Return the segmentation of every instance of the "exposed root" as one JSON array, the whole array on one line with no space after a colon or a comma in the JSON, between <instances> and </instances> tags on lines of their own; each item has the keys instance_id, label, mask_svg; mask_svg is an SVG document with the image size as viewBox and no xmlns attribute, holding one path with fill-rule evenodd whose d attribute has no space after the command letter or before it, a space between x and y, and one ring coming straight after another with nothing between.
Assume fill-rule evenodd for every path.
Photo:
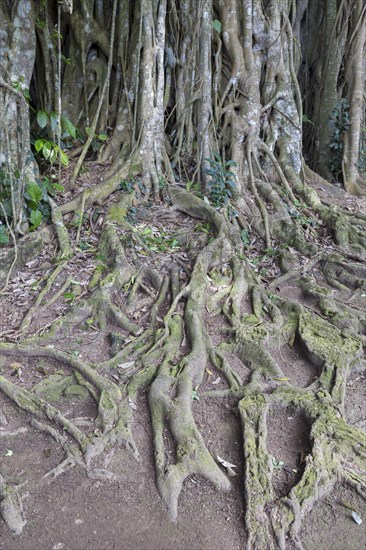
<instances>
[{"instance_id":1,"label":"exposed root","mask_svg":"<svg viewBox=\"0 0 366 550\"><path fill-rule=\"evenodd\" d=\"M238 226L202 200L176 186L168 190L174 208L209 224L214 236L198 253L186 283L181 285L177 264L170 262L162 275L153 265L128 262L119 232L132 230L125 218L133 195L126 195L109 209L101 234L98 251L105 259L109 273L96 271L89 286L89 295L78 302L37 342L31 337L21 345L0 344L0 352L7 357L47 357L71 368L78 383L86 387L98 406L97 431L88 436L57 409L31 392L21 389L4 376L0 376L0 389L21 408L32 414L32 425L54 439L66 453L62 462L46 475L49 481L77 464L93 479L116 480L114 472L92 466L97 457L119 445L124 445L139 460L139 453L133 437L133 414L140 390L148 390L158 488L173 520L177 517L178 500L185 479L192 474L202 475L222 491L230 490L231 484L208 450L193 416L192 398L199 390L208 362L221 373L229 387L224 390L200 392L200 398L230 397L236 400L242 427L245 464L245 520L248 533L247 548L285 548L288 537L299 550L301 521L319 499L331 491L337 479L341 479L363 495L366 489L363 465L366 453L365 435L346 424L343 417L346 383L349 372L362 358L365 325L360 311L352 305L353 293L365 286L365 268L356 261L349 262L339 255L318 251L305 266L295 265L296 251L283 255L283 265L288 259L288 272L266 288L246 260ZM302 412L310 423L313 445L300 480L283 498L275 499L272 484L272 461L267 449L267 419L269 408L274 405L295 408ZM46 344L67 329L89 319L103 331L109 322L125 332L110 332L111 358L98 365L89 365ZM301 346L306 359L317 368L318 378L305 389L297 388L274 358L271 349L293 344L295 339ZM303 294L314 300L322 315L314 307L308 308L272 292L287 281L301 278ZM227 341L215 347L204 321L206 311L224 316ZM222 264L229 273L222 288L210 295L208 289L213 274ZM234 353L251 372L248 382L244 381L226 355L226 351ZM57 270L62 271L63 263L56 268L24 322L28 322L51 287ZM164 441L164 430L169 431L175 446L175 459L168 458ZM124 312L115 303L116 293L128 292ZM130 317L142 304L151 309L136 322ZM332 294L338 291L352 293L347 306ZM321 286L314 277L315 270L333 290ZM243 313L243 301L250 298L251 313ZM68 279L48 303L52 303L67 286ZM20 520L19 510L13 502L12 515ZM119 373L112 381L108 374L112 368ZM301 237L294 241L301 251ZM272 231L268 217L268 235Z\"/></svg>"},{"instance_id":2,"label":"exposed root","mask_svg":"<svg viewBox=\"0 0 366 550\"><path fill-rule=\"evenodd\" d=\"M19 488L16 486L8 484L0 472L0 512L5 523L14 535L20 535L22 532L24 527L27 523L24 517L22 502L19 492Z\"/></svg>"}]
</instances>

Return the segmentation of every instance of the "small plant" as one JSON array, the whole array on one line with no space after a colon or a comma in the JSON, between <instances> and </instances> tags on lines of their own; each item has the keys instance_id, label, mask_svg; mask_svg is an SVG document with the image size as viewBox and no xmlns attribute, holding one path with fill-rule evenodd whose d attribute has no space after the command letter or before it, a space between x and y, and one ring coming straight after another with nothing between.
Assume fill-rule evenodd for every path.
<instances>
[{"instance_id":1,"label":"small plant","mask_svg":"<svg viewBox=\"0 0 366 550\"><path fill-rule=\"evenodd\" d=\"M64 116L61 117L61 137L62 139L60 143L61 147L55 142L55 134L58 124L58 116L56 112L47 113L45 110L39 110L36 115L36 120L39 127L42 131L43 135L33 136L31 142L34 147L36 154L41 155L44 159L52 164L59 158L62 165L68 166L69 162L68 156L63 149L67 148L66 140L69 138L75 139L77 135L77 130L70 120ZM48 138L52 135L52 139Z\"/></svg>"},{"instance_id":2,"label":"small plant","mask_svg":"<svg viewBox=\"0 0 366 550\"><path fill-rule=\"evenodd\" d=\"M250 244L250 237L249 230L245 229L244 228L241 232L241 239L244 245L244 247L248 247Z\"/></svg>"},{"instance_id":3,"label":"small plant","mask_svg":"<svg viewBox=\"0 0 366 550\"><path fill-rule=\"evenodd\" d=\"M208 234L211 232L211 226L207 223L198 223L194 228L195 230L203 233Z\"/></svg>"},{"instance_id":4,"label":"small plant","mask_svg":"<svg viewBox=\"0 0 366 550\"><path fill-rule=\"evenodd\" d=\"M194 190L192 191L198 192L200 191L200 187L198 182L191 181L187 181L186 186L186 190L189 191L192 189Z\"/></svg>"},{"instance_id":5,"label":"small plant","mask_svg":"<svg viewBox=\"0 0 366 550\"><path fill-rule=\"evenodd\" d=\"M284 461L281 460L277 461L274 456L273 458L272 456L272 464L274 469L277 470L282 470L285 464L284 465Z\"/></svg>"},{"instance_id":6,"label":"small plant","mask_svg":"<svg viewBox=\"0 0 366 550\"><path fill-rule=\"evenodd\" d=\"M0 246L9 244L9 237L7 229L5 225L4 226L0 220Z\"/></svg>"},{"instance_id":7,"label":"small plant","mask_svg":"<svg viewBox=\"0 0 366 550\"><path fill-rule=\"evenodd\" d=\"M178 240L162 230L158 230L157 228L143 227L133 228L133 233L136 233L144 243L145 245L150 251L160 253L169 253L178 251L181 248Z\"/></svg>"},{"instance_id":8,"label":"small plant","mask_svg":"<svg viewBox=\"0 0 366 550\"><path fill-rule=\"evenodd\" d=\"M166 180L162 174L160 174L158 179L159 181L159 189L162 190L166 189L167 185L167 181Z\"/></svg>"},{"instance_id":9,"label":"small plant","mask_svg":"<svg viewBox=\"0 0 366 550\"><path fill-rule=\"evenodd\" d=\"M218 153L214 153L214 159L208 158L206 159L210 165L206 172L211 178L208 184L210 193L209 197L211 202L217 209L227 205L233 194L237 190L236 185L236 176L231 168L237 165L233 160L225 161L222 159Z\"/></svg>"},{"instance_id":10,"label":"small plant","mask_svg":"<svg viewBox=\"0 0 366 550\"><path fill-rule=\"evenodd\" d=\"M333 129L333 134L330 143L330 153L329 168L336 178L342 169L343 148L344 150L343 137L344 133L350 128L349 104L346 98L341 98L333 111L330 123Z\"/></svg>"},{"instance_id":11,"label":"small plant","mask_svg":"<svg viewBox=\"0 0 366 550\"><path fill-rule=\"evenodd\" d=\"M29 182L25 189L24 195L26 199L28 217L31 224L30 229L34 230L41 224L43 217L40 207L43 196L42 190L36 182Z\"/></svg>"},{"instance_id":12,"label":"small plant","mask_svg":"<svg viewBox=\"0 0 366 550\"><path fill-rule=\"evenodd\" d=\"M106 132L101 132L99 133L94 133L91 144L91 147L94 153L100 150L102 143L108 140L108 136ZM85 131L88 137L90 137L91 133L91 128L86 126Z\"/></svg>"},{"instance_id":13,"label":"small plant","mask_svg":"<svg viewBox=\"0 0 366 550\"><path fill-rule=\"evenodd\" d=\"M23 76L19 76L19 80L13 80L11 83L13 88L17 91L21 93L28 104L29 104L31 99L29 89L25 87L24 83L24 79L25 80Z\"/></svg>"},{"instance_id":14,"label":"small plant","mask_svg":"<svg viewBox=\"0 0 366 550\"><path fill-rule=\"evenodd\" d=\"M296 210L290 206L286 205L288 211L290 216L299 224L303 226L306 225L312 226L314 227L318 225L316 220L308 217L306 214L307 209L309 208L307 204L300 200L296 199L293 203L296 208Z\"/></svg>"},{"instance_id":15,"label":"small plant","mask_svg":"<svg viewBox=\"0 0 366 550\"><path fill-rule=\"evenodd\" d=\"M303 124L309 124L315 126L314 122L305 114L303 114L302 119Z\"/></svg>"},{"instance_id":16,"label":"small plant","mask_svg":"<svg viewBox=\"0 0 366 550\"><path fill-rule=\"evenodd\" d=\"M54 196L56 193L64 191L64 187L48 177L41 179L36 178L36 181L28 181L25 187L24 194L25 209L30 223L30 227L31 231L35 230L43 220L49 221L50 217L50 208L48 204L48 196ZM10 224L13 217L11 199L11 180L14 186L20 175L18 170L15 170L11 178L4 171L0 171L0 201ZM4 216L0 209L0 244L8 244L4 241L8 238Z\"/></svg>"},{"instance_id":17,"label":"small plant","mask_svg":"<svg viewBox=\"0 0 366 550\"><path fill-rule=\"evenodd\" d=\"M120 184L120 189L125 192L130 193L134 190L134 186L135 182L133 178L129 178L122 180Z\"/></svg>"}]
</instances>

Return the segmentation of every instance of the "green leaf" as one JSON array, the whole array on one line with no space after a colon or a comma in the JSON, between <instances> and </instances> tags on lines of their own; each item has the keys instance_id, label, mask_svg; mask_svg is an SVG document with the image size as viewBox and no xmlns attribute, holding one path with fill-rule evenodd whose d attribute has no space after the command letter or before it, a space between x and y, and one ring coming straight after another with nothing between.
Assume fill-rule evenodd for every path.
<instances>
[{"instance_id":1,"label":"green leaf","mask_svg":"<svg viewBox=\"0 0 366 550\"><path fill-rule=\"evenodd\" d=\"M30 97L29 89L25 88L21 91L23 92L23 96L28 100L32 99Z\"/></svg>"},{"instance_id":2,"label":"green leaf","mask_svg":"<svg viewBox=\"0 0 366 550\"><path fill-rule=\"evenodd\" d=\"M50 153L49 160L50 163L53 164L57 157L57 153L56 148L52 148Z\"/></svg>"},{"instance_id":3,"label":"green leaf","mask_svg":"<svg viewBox=\"0 0 366 550\"><path fill-rule=\"evenodd\" d=\"M51 142L47 141L44 144L42 150L42 154L47 161L50 156L52 150L52 146Z\"/></svg>"},{"instance_id":4,"label":"green leaf","mask_svg":"<svg viewBox=\"0 0 366 550\"><path fill-rule=\"evenodd\" d=\"M213 29L217 31L220 35L222 29L222 25L220 21L216 19L215 19L212 24Z\"/></svg>"},{"instance_id":5,"label":"green leaf","mask_svg":"<svg viewBox=\"0 0 366 550\"><path fill-rule=\"evenodd\" d=\"M192 395L191 393L192 400L194 400L199 401L200 399L198 394L196 390L192 390Z\"/></svg>"},{"instance_id":6,"label":"green leaf","mask_svg":"<svg viewBox=\"0 0 366 550\"><path fill-rule=\"evenodd\" d=\"M38 111L36 119L38 124L41 128L45 128L49 120L48 118L48 114L45 111L41 110L39 111Z\"/></svg>"},{"instance_id":7,"label":"green leaf","mask_svg":"<svg viewBox=\"0 0 366 550\"><path fill-rule=\"evenodd\" d=\"M30 215L31 229L31 230L35 230L41 224L42 220L42 213L38 210L33 210Z\"/></svg>"},{"instance_id":8,"label":"green leaf","mask_svg":"<svg viewBox=\"0 0 366 550\"><path fill-rule=\"evenodd\" d=\"M52 183L51 184L51 188L52 192L63 192L65 191L65 187L56 182Z\"/></svg>"},{"instance_id":9,"label":"green leaf","mask_svg":"<svg viewBox=\"0 0 366 550\"><path fill-rule=\"evenodd\" d=\"M36 141L34 145L35 149L37 153L41 150L45 142L45 140L41 138L37 140Z\"/></svg>"},{"instance_id":10,"label":"green leaf","mask_svg":"<svg viewBox=\"0 0 366 550\"><path fill-rule=\"evenodd\" d=\"M0 225L0 245L5 245L9 243L9 238L6 227L2 225Z\"/></svg>"},{"instance_id":11,"label":"green leaf","mask_svg":"<svg viewBox=\"0 0 366 550\"><path fill-rule=\"evenodd\" d=\"M100 132L102 133L98 134L98 139L101 141L106 141L108 138L108 136L106 132Z\"/></svg>"},{"instance_id":12,"label":"green leaf","mask_svg":"<svg viewBox=\"0 0 366 550\"><path fill-rule=\"evenodd\" d=\"M27 185L26 190L30 200L34 202L37 206L42 199L42 191L36 182L32 182Z\"/></svg>"},{"instance_id":13,"label":"green leaf","mask_svg":"<svg viewBox=\"0 0 366 550\"><path fill-rule=\"evenodd\" d=\"M73 300L75 298L75 294L72 292L65 292L63 295L63 297L67 300Z\"/></svg>"},{"instance_id":14,"label":"green leaf","mask_svg":"<svg viewBox=\"0 0 366 550\"><path fill-rule=\"evenodd\" d=\"M50 119L51 123L51 127L52 131L56 131L55 130L57 126L58 120L58 116L56 112L51 112Z\"/></svg>"},{"instance_id":15,"label":"green leaf","mask_svg":"<svg viewBox=\"0 0 366 550\"><path fill-rule=\"evenodd\" d=\"M60 149L59 151L60 157L61 162L63 166L68 166L69 163L69 159L66 153Z\"/></svg>"},{"instance_id":16,"label":"green leaf","mask_svg":"<svg viewBox=\"0 0 366 550\"><path fill-rule=\"evenodd\" d=\"M62 117L61 122L62 129L68 133L71 137L75 139L76 137L76 129L75 127L70 120L66 117Z\"/></svg>"}]
</instances>

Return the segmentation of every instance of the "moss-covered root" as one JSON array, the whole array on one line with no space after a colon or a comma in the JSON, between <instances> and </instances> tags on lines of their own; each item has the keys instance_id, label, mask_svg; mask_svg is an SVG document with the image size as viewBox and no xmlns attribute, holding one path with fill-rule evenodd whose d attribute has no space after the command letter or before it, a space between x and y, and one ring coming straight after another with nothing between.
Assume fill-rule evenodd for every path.
<instances>
[{"instance_id":1,"label":"moss-covered root","mask_svg":"<svg viewBox=\"0 0 366 550\"><path fill-rule=\"evenodd\" d=\"M26 523L23 513L22 501L19 493L19 489L17 486L8 484L0 472L0 513L5 523L14 535L20 535Z\"/></svg>"},{"instance_id":2,"label":"moss-covered root","mask_svg":"<svg viewBox=\"0 0 366 550\"><path fill-rule=\"evenodd\" d=\"M274 399L279 398L282 402L286 401L293 406L301 407L308 418L312 421L311 438L313 442L312 453L307 457L305 470L298 484L293 487L288 496L281 499L277 502L277 506L272 508L271 517L274 531L281 550L286 550L286 538L290 537L297 548L303 549L300 538L301 521L310 511L318 500L331 492L336 482L343 481L351 486L366 499L366 478L364 468L366 457L366 437L364 433L354 427L348 426L344 419L340 417L339 410L330 403L330 396L321 391L314 395L309 392L303 393L296 390L280 389L273 395Z\"/></svg>"},{"instance_id":3,"label":"moss-covered root","mask_svg":"<svg viewBox=\"0 0 366 550\"><path fill-rule=\"evenodd\" d=\"M266 416L268 407L264 395L257 395L250 397L246 397L239 402L239 410L243 432L244 444L245 474L245 498L246 506L245 521L248 535L246 550L260 549L267 550L275 548L272 535L270 522L266 512L266 507L273 499L271 480L271 461L266 449Z\"/></svg>"},{"instance_id":4,"label":"moss-covered root","mask_svg":"<svg viewBox=\"0 0 366 550\"><path fill-rule=\"evenodd\" d=\"M321 370L318 384L328 392L332 397L333 403L343 410L347 378L350 366L357 358L362 356L362 343L360 339L340 330L321 318L307 312L303 312L300 316L298 330L298 336L302 344L309 361L315 366Z\"/></svg>"},{"instance_id":5,"label":"moss-covered root","mask_svg":"<svg viewBox=\"0 0 366 550\"><path fill-rule=\"evenodd\" d=\"M91 461L102 453L105 449L117 444L124 444L133 451L136 457L137 452L127 420L128 407L124 401L120 388L113 382L100 374L90 366L53 348L17 346L12 344L0 344L0 350L5 355L41 357L47 357L55 360L72 368L97 390L92 394L97 397L98 411L96 422L98 429L98 433L90 439L71 422L67 419L54 407L31 393L16 386L4 377L0 375L0 389L21 408L32 414L42 421L47 419L69 433L78 444L84 457L88 473L92 475Z\"/></svg>"},{"instance_id":6,"label":"moss-covered root","mask_svg":"<svg viewBox=\"0 0 366 550\"><path fill-rule=\"evenodd\" d=\"M211 481L220 489L230 490L230 483L214 461L207 449L195 423L192 412L192 376L195 360L204 366L206 364L205 357L199 353L200 346L196 343L193 347L194 351L186 357L176 366L172 366L176 354L182 340L183 332L183 319L179 316L172 316L167 326L168 334L164 347L164 359L159 366L158 373L150 388L149 401L152 423L154 452L157 475L157 483L159 491L166 504L172 519L176 520L178 500L185 478L194 473L202 475ZM167 464L164 440L164 428L168 429L175 445L175 451L176 460L175 464Z\"/></svg>"},{"instance_id":7,"label":"moss-covered root","mask_svg":"<svg viewBox=\"0 0 366 550\"><path fill-rule=\"evenodd\" d=\"M56 231L59 243L60 250L57 259L60 261L64 261L69 259L72 255L72 250L69 239L68 233L63 220L62 214L60 209L54 200L50 197L48 197L49 202L51 209L51 213L52 221Z\"/></svg>"},{"instance_id":8,"label":"moss-covered root","mask_svg":"<svg viewBox=\"0 0 366 550\"><path fill-rule=\"evenodd\" d=\"M98 250L100 255L104 258L108 258L110 272L103 278L99 278L89 285L89 290L93 291L90 297L75 304L67 314L53 324L48 333L45 334L45 339L55 337L86 321L87 318L93 318L95 324L104 330L109 320L128 331L134 333L138 331L137 325L131 322L125 314L117 307L113 303L114 293L120 291L123 286L130 280L135 270L128 262L119 238L116 225L109 221L104 226L100 240Z\"/></svg>"},{"instance_id":9,"label":"moss-covered root","mask_svg":"<svg viewBox=\"0 0 366 550\"><path fill-rule=\"evenodd\" d=\"M60 413L60 411L42 399L39 398L32 394L28 391L17 386L4 377L0 375L0 390L15 403L21 409L42 420L49 420L57 425L70 434L79 445L81 450L85 450L88 443L88 439L76 426Z\"/></svg>"},{"instance_id":10,"label":"moss-covered root","mask_svg":"<svg viewBox=\"0 0 366 550\"><path fill-rule=\"evenodd\" d=\"M220 490L227 491L231 489L231 484L215 462L207 449L195 423L191 409L192 395L192 386L191 381L187 373L182 373L178 379L178 395L173 399L169 397L177 380L166 372L161 372L157 377L151 387L149 397L154 438L154 449L157 477L157 483L159 491L166 504L172 520L176 521L178 501L184 480L191 474L199 474L205 477L210 481ZM166 464L165 449L163 435L166 420L176 446L176 464Z\"/></svg>"}]
</instances>

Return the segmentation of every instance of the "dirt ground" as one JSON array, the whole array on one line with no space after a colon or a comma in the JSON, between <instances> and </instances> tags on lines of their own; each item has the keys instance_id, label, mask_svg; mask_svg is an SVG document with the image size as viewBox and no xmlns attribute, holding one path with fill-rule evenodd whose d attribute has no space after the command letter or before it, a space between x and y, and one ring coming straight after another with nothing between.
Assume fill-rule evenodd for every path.
<instances>
[{"instance_id":1,"label":"dirt ground","mask_svg":"<svg viewBox=\"0 0 366 550\"><path fill-rule=\"evenodd\" d=\"M4 550L107 550L112 549L171 550L233 550L245 548L246 536L244 527L245 501L243 481L244 456L242 435L235 401L223 398L200 398L193 401L193 412L196 423L212 456L218 456L235 465L232 491L226 494L218 492L207 480L193 475L185 483L179 502L177 523L171 522L156 488L151 425L146 393L140 393L134 413L133 434L141 457L138 462L126 449L118 448L105 457L101 466L117 475L117 481L103 483L87 477L83 469L76 467L53 480L43 477L63 460L63 452L53 439L30 425L30 415L22 412L0 392L0 450L1 472L8 483L18 485L23 501L26 524L20 537L14 536L0 519L0 548ZM323 497L304 520L302 538L305 550L363 550L365 546L366 503L345 487L336 485L332 494ZM70 370L48 360L24 359L14 364L14 359L0 357L0 369L20 386L31 390L41 397L47 392L47 381L52 380L53 387L52 403L86 433L94 429L93 420L96 415L95 403L88 391L75 383ZM306 455L312 450L308 422L292 410L272 409L269 414L267 445L274 469L273 486L276 498L284 496L300 480ZM0 315L2 327L10 330L18 324L35 298L40 278L48 274L51 267L49 261L54 251L49 248L39 257L11 279L8 292L2 299ZM71 337L55 342L55 347L96 364L108 358L108 326L104 332L91 327L73 332ZM312 384L317 377L317 369L309 362L296 340L294 345L270 350L292 384L304 388ZM366 431L366 390L364 373L354 372L348 381L345 416L348 422ZM95 259L90 249L97 242L98 220L91 231L86 229L80 240L87 244L69 264L67 276L77 280L83 290L95 266ZM146 223L166 217L162 241L176 230L176 226L185 226L197 241L206 237L194 222L173 214L174 224L166 211L158 215L153 211L144 213ZM32 333L61 315L69 308L68 300L60 298L50 309L40 310L33 323ZM211 364L207 369L200 392L228 387ZM220 317L208 315L205 322L214 345L223 340ZM285 296L298 299L298 286L290 281L276 291ZM245 381L251 372L237 357L230 357L230 362ZM275 261L266 259L257 265L275 277L279 272ZM170 257L159 258L155 266L162 269L169 264ZM334 188L324 189L317 187L320 193L338 196ZM364 520L359 526L352 517L353 510ZM181 249L180 260L189 264L190 258ZM56 291L64 282L64 273L56 283ZM174 461L174 447L170 444L170 455ZM168 450L170 442L167 434L165 443ZM144 309L141 318L138 322L144 323Z\"/></svg>"}]
</instances>

